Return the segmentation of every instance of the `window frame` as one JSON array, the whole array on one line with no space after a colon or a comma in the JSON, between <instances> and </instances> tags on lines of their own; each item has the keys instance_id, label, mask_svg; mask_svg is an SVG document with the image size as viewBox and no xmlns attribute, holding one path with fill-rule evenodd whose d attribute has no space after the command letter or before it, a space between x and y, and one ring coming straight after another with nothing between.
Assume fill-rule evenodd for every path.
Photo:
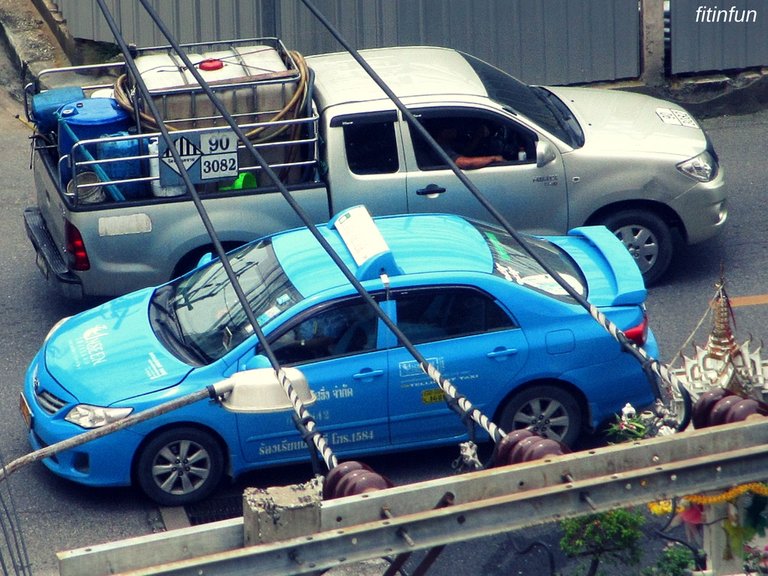
<instances>
[{"instance_id":1,"label":"window frame","mask_svg":"<svg viewBox=\"0 0 768 576\"><path fill-rule=\"evenodd\" d=\"M367 113L343 114L332 118L330 128L342 128L343 138L343 144L346 160L350 172L358 176L366 176L397 173L401 170L399 155L397 133L398 116L395 110ZM371 125L379 124L389 131L384 136L378 135L373 140L380 149L375 154L368 151L364 153L352 152L356 146L351 146L352 140L349 135L353 129L371 130ZM374 161L380 161L383 157L387 162L376 167L372 164L367 166L359 165L356 159L358 157L363 158L368 158Z\"/></svg>"},{"instance_id":2,"label":"window frame","mask_svg":"<svg viewBox=\"0 0 768 576\"><path fill-rule=\"evenodd\" d=\"M476 286L459 284L451 284L449 285L432 285L395 289L391 290L390 299L395 301L395 321L397 326L410 341L415 345L468 337L495 332L521 328L514 316L500 300L492 294ZM413 338L402 328L400 314L401 308L399 298L410 293L419 292L454 292L475 293L484 298L486 305L491 304L509 321L509 325L498 325L489 329L487 322L487 309L483 324L483 328L459 333L447 333L443 336L437 337ZM396 346L403 345L398 342Z\"/></svg>"},{"instance_id":3,"label":"window frame","mask_svg":"<svg viewBox=\"0 0 768 576\"><path fill-rule=\"evenodd\" d=\"M524 141L525 159L521 161L517 159L517 151L504 150L509 155L513 153L514 157L506 157L505 162L494 164L506 166L529 165L536 162L536 146L540 136L533 130L507 116L483 109L463 107L418 107L410 110L412 114L439 144L439 139L434 126L428 125L449 124L453 118L458 123L465 125L475 121L480 121L497 126L503 126L505 130L514 132L518 141ZM429 158L428 155L432 154L431 148L411 122L407 121L414 157L418 170L424 172L448 169L447 165L442 163L436 158ZM461 154L462 150L460 146L454 152ZM487 154L492 153L486 149ZM504 143L509 145L509 140Z\"/></svg>"},{"instance_id":4,"label":"window frame","mask_svg":"<svg viewBox=\"0 0 768 576\"><path fill-rule=\"evenodd\" d=\"M328 355L303 359L291 362L286 361L279 357L279 349L274 348L275 343L289 333L298 329L303 324L312 320L320 315L332 312L333 310L346 307L367 306L364 300L357 294L320 303L300 313L273 332L267 337L270 346L281 365L290 366L298 366L308 363L322 362L344 357L369 353L382 349L379 340L379 319L375 312L371 311L375 329L372 331L373 343L372 347L351 351L332 353ZM262 345L258 344L256 348L256 355L264 353ZM375 300L377 295L372 295Z\"/></svg>"}]
</instances>

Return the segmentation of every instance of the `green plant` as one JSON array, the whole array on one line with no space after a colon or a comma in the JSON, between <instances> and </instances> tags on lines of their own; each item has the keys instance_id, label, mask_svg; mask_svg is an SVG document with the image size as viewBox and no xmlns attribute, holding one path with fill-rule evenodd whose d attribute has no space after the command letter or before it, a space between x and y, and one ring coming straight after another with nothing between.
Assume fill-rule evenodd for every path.
<instances>
[{"instance_id":1,"label":"green plant","mask_svg":"<svg viewBox=\"0 0 768 576\"><path fill-rule=\"evenodd\" d=\"M654 567L644 569L641 573L641 576L685 576L694 565L694 557L693 553L688 547L678 544L674 544L664 548L659 559Z\"/></svg>"},{"instance_id":2,"label":"green plant","mask_svg":"<svg viewBox=\"0 0 768 576\"><path fill-rule=\"evenodd\" d=\"M630 565L639 565L642 553L640 542L643 536L642 529L646 519L639 511L624 509L616 509L607 512L563 520L561 524L563 535L560 541L560 546L564 553L571 557L589 558L589 566L585 576L596 576L601 560Z\"/></svg>"}]
</instances>

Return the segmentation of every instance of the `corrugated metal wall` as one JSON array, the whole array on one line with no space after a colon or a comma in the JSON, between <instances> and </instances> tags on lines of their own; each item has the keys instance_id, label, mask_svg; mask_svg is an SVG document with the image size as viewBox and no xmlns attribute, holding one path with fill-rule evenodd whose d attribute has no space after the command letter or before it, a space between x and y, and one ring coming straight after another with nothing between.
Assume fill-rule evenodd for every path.
<instances>
[{"instance_id":1,"label":"corrugated metal wall","mask_svg":"<svg viewBox=\"0 0 768 576\"><path fill-rule=\"evenodd\" d=\"M636 0L417 0L381 1L319 0L316 4L355 47L420 44L448 46L469 52L510 72L527 82L565 84L633 77L639 76L639 16ZM321 29L307 9L299 2L284 1L280 3L279 27L286 42L307 53L337 50L341 47Z\"/></svg>"},{"instance_id":2,"label":"corrugated metal wall","mask_svg":"<svg viewBox=\"0 0 768 576\"><path fill-rule=\"evenodd\" d=\"M640 71L640 26L637 0L315 0L315 4L355 48L418 44L449 46L467 51L508 71L529 83L568 84L639 77ZM339 50L340 46L319 23L300 0L153 0L153 5L180 42L278 35L291 48L309 54ZM137 0L106 0L126 39L141 46L166 44ZM58 0L58 4L74 37L111 42L112 36L94 0Z\"/></svg>"},{"instance_id":3,"label":"corrugated metal wall","mask_svg":"<svg viewBox=\"0 0 768 576\"><path fill-rule=\"evenodd\" d=\"M670 0L671 16L670 50L671 56L670 69L673 74L748 68L768 64L768 4L763 0L733 0L707 3L700 0Z\"/></svg>"},{"instance_id":4,"label":"corrugated metal wall","mask_svg":"<svg viewBox=\"0 0 768 576\"><path fill-rule=\"evenodd\" d=\"M151 4L178 41L183 43L201 41L262 36L275 36L275 0L151 0ZM153 23L138 0L104 0L127 42L142 46L166 45L167 41ZM104 42L114 42L112 34L95 0L58 0L58 6L67 22L67 26L74 37Z\"/></svg>"}]
</instances>

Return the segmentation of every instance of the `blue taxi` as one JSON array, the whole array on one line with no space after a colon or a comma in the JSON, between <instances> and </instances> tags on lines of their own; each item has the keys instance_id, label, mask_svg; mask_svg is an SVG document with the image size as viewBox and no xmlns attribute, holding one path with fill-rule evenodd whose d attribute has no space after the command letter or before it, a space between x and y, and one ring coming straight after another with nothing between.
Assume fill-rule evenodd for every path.
<instances>
[{"instance_id":1,"label":"blue taxi","mask_svg":"<svg viewBox=\"0 0 768 576\"><path fill-rule=\"evenodd\" d=\"M497 227L442 213L372 218L359 206L319 227L321 234L407 339L476 406L507 431L527 427L568 444L613 417L627 402L641 408L654 402L654 390L640 366L509 234ZM299 369L311 390L310 412L336 455L347 457L455 443L466 439L466 426L446 403L442 393L367 302L358 293L309 230L304 227L259 239L227 254L270 348L282 366ZM59 322L50 332L28 370L20 401L33 449L39 449L199 390L246 371L270 365L220 261L215 259L168 283L128 294ZM292 410L239 410L207 398L45 458L45 466L65 479L92 486L138 485L151 498L164 505L182 505L208 496L221 480L256 468L306 460L311 456L294 423ZM639 270L620 241L604 227L582 227L558 237L524 236L526 246L653 357L658 356L657 344L648 326L645 306L646 290Z\"/></svg>"}]
</instances>

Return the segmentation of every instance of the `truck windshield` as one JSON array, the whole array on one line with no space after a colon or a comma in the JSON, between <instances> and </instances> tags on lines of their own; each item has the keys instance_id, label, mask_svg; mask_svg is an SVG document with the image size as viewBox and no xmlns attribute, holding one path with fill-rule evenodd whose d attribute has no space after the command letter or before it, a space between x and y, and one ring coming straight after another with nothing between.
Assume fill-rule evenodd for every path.
<instances>
[{"instance_id":1,"label":"truck windshield","mask_svg":"<svg viewBox=\"0 0 768 576\"><path fill-rule=\"evenodd\" d=\"M529 86L503 71L469 54L460 53L473 69L484 85L489 97L504 107L518 114L526 117L542 128L571 146L576 147L583 145L583 135L580 127L571 114L569 109L550 92L540 87Z\"/></svg>"},{"instance_id":2,"label":"truck windshield","mask_svg":"<svg viewBox=\"0 0 768 576\"><path fill-rule=\"evenodd\" d=\"M203 363L213 362L241 343L254 332L220 261L216 260L158 289L153 296L150 319L156 334L169 350L182 359ZM244 246L229 253L228 258L260 326L301 300L302 297L289 280L275 255L269 239Z\"/></svg>"},{"instance_id":3,"label":"truck windshield","mask_svg":"<svg viewBox=\"0 0 768 576\"><path fill-rule=\"evenodd\" d=\"M503 229L478 223L474 224L485 238L491 251L494 261L494 274L562 301L573 303L573 299L555 279L550 276L538 261L522 248L518 242ZM558 274L582 296L586 298L586 281L577 265L564 250L543 238L525 236L526 245L537 257Z\"/></svg>"}]
</instances>

